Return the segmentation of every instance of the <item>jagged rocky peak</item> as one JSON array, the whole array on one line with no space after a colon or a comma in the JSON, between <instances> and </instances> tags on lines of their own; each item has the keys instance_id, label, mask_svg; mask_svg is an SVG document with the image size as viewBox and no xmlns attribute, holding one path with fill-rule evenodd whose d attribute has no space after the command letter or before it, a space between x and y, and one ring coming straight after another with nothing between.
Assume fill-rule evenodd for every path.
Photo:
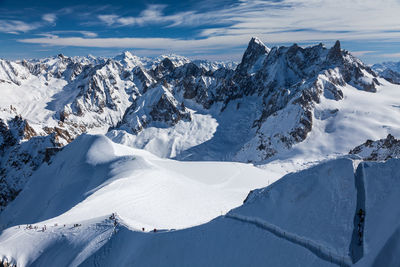
<instances>
[{"instance_id":1,"label":"jagged rocky peak","mask_svg":"<svg viewBox=\"0 0 400 267\"><path fill-rule=\"evenodd\" d=\"M348 51L341 49L341 45L339 41L336 41L335 45L330 49L326 58L327 65L331 64L332 67L338 67L343 78L345 82L361 90L372 92L376 92L376 86L380 85L379 81L376 79L377 77L376 73L368 66L355 57L351 55Z\"/></svg>"},{"instance_id":2,"label":"jagged rocky peak","mask_svg":"<svg viewBox=\"0 0 400 267\"><path fill-rule=\"evenodd\" d=\"M186 108L182 102L177 101L175 97L170 93L168 89L161 85L152 88L143 96L135 100L132 104L126 111L122 119L115 128L122 129L134 134L138 133L147 127L156 125L164 127L169 127L174 125L181 120L190 121L192 118L190 111Z\"/></svg>"},{"instance_id":3,"label":"jagged rocky peak","mask_svg":"<svg viewBox=\"0 0 400 267\"><path fill-rule=\"evenodd\" d=\"M263 62L263 61L270 50L263 42L256 37L253 37L250 41L246 50L242 58L242 59L241 63L237 66L237 71L242 75L250 74L255 72L262 66Z\"/></svg>"},{"instance_id":4,"label":"jagged rocky peak","mask_svg":"<svg viewBox=\"0 0 400 267\"><path fill-rule=\"evenodd\" d=\"M169 71L172 71L175 67L174 63L168 58L167 57L165 58L161 61L159 66L160 66Z\"/></svg>"},{"instance_id":5,"label":"jagged rocky peak","mask_svg":"<svg viewBox=\"0 0 400 267\"><path fill-rule=\"evenodd\" d=\"M332 48L328 49L321 44L315 46L302 48L296 44L289 47L274 47L266 54L260 55L258 59L254 61L249 60L244 62L262 62L255 72L247 71L247 73L233 76L235 83L239 88L232 87L231 94L228 93L229 99L236 99L248 95L257 94L263 101L259 118L254 121L253 126L256 130L256 138L251 139L245 146L244 152L240 151L236 157L241 161L241 153L248 158L248 150L257 151L251 155L257 155L252 161L258 161L269 158L278 152L291 148L294 144L304 141L312 130L314 118L313 113L316 105L324 98L339 101L344 97L342 89L348 84L360 90L375 92L379 83L371 69L349 53L341 48L339 40ZM284 117L286 122L284 127L279 126L280 130L275 132L273 125L279 124L279 117ZM238 67L237 72L243 71L243 63ZM248 47L258 44L253 39ZM245 54L250 55L249 48ZM254 70L254 65L249 68Z\"/></svg>"},{"instance_id":6,"label":"jagged rocky peak","mask_svg":"<svg viewBox=\"0 0 400 267\"><path fill-rule=\"evenodd\" d=\"M368 140L364 143L356 147L349 152L350 155L356 155L367 161L383 161L387 160L391 158L400 158L400 140L395 138L393 135L389 134L386 138L374 141L372 140Z\"/></svg>"},{"instance_id":7,"label":"jagged rocky peak","mask_svg":"<svg viewBox=\"0 0 400 267\"><path fill-rule=\"evenodd\" d=\"M10 84L21 85L22 81L27 79L29 76L29 70L22 64L18 64L18 63L6 60L0 59L0 83L6 83Z\"/></svg>"},{"instance_id":8,"label":"jagged rocky peak","mask_svg":"<svg viewBox=\"0 0 400 267\"><path fill-rule=\"evenodd\" d=\"M138 66L142 66L143 64L142 59L128 51L124 51L124 52L119 55L118 54L115 58L114 56L114 60L119 62L128 70Z\"/></svg>"},{"instance_id":9,"label":"jagged rocky peak","mask_svg":"<svg viewBox=\"0 0 400 267\"><path fill-rule=\"evenodd\" d=\"M98 113L102 113L106 107L114 111L116 108L116 102L119 96L118 91L123 91L124 88L120 88L116 85L120 79L119 75L121 74L121 66L113 60L109 60L102 64L98 65L90 71L85 79L78 82L77 87L80 91L72 105L72 110L75 115L82 116L85 111L92 111Z\"/></svg>"},{"instance_id":10,"label":"jagged rocky peak","mask_svg":"<svg viewBox=\"0 0 400 267\"><path fill-rule=\"evenodd\" d=\"M4 150L4 149L15 145L24 140L28 140L37 135L34 129L30 126L28 122L20 116L15 116L14 118L8 121L4 121L3 119L0 119L0 150Z\"/></svg>"},{"instance_id":11,"label":"jagged rocky peak","mask_svg":"<svg viewBox=\"0 0 400 267\"><path fill-rule=\"evenodd\" d=\"M177 100L171 96L164 92L161 96L150 112L151 118L152 116L153 121L156 121L169 124L170 125L175 125L179 121L183 119L191 121L191 115L189 111L185 107L183 104L179 104Z\"/></svg>"},{"instance_id":12,"label":"jagged rocky peak","mask_svg":"<svg viewBox=\"0 0 400 267\"><path fill-rule=\"evenodd\" d=\"M153 76L157 78L158 79L160 79L169 74L175 69L175 65L170 58L166 57L165 56L152 70Z\"/></svg>"},{"instance_id":13,"label":"jagged rocky peak","mask_svg":"<svg viewBox=\"0 0 400 267\"><path fill-rule=\"evenodd\" d=\"M130 59L135 57L137 56L134 56L131 52L127 51L122 52L120 55L119 55L114 58L119 59L121 59L130 58Z\"/></svg>"},{"instance_id":14,"label":"jagged rocky peak","mask_svg":"<svg viewBox=\"0 0 400 267\"><path fill-rule=\"evenodd\" d=\"M65 59L69 57L67 57L61 53L60 54L59 53L57 57L62 58L60 59Z\"/></svg>"},{"instance_id":15,"label":"jagged rocky peak","mask_svg":"<svg viewBox=\"0 0 400 267\"><path fill-rule=\"evenodd\" d=\"M329 51L327 58L327 60L338 61L339 61L343 60L341 46L341 44L339 40L337 40L334 45Z\"/></svg>"}]
</instances>

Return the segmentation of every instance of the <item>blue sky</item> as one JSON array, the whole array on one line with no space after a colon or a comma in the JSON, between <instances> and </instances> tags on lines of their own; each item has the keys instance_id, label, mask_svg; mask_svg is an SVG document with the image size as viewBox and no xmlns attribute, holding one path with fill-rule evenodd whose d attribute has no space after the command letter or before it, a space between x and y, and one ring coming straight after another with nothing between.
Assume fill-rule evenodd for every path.
<instances>
[{"instance_id":1,"label":"blue sky","mask_svg":"<svg viewBox=\"0 0 400 267\"><path fill-rule=\"evenodd\" d=\"M174 53L194 58L204 58L214 60L240 60L249 40L253 36L257 36L268 46L297 44L306 46L322 42L329 46L337 39L341 40L343 47L368 63L387 61L400 61L400 0L276 0L262 1L258 0L186 1L130 1L116 0L111 2L99 0L39 1L0 0L0 57L9 59L34 58L55 55L61 53L70 56L91 54L97 56L112 56L126 50L140 56L156 56L162 54Z\"/></svg>"}]
</instances>

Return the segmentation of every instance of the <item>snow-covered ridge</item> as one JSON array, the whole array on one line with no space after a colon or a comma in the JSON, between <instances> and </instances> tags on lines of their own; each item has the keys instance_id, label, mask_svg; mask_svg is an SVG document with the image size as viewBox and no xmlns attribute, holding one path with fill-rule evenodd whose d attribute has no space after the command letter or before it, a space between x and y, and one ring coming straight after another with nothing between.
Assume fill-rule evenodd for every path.
<instances>
[{"instance_id":1,"label":"snow-covered ridge","mask_svg":"<svg viewBox=\"0 0 400 267\"><path fill-rule=\"evenodd\" d=\"M12 62L3 60L0 69L0 90L2 94L0 101L0 117L6 123L18 115L28 124L52 151L57 151L57 147L66 145L83 133L104 134L116 141L133 147L146 149L163 157L171 157L182 160L217 160L262 163L287 157L294 151L299 154L307 152L312 159L346 153L352 148L368 139L378 139L391 133L397 137L399 123L396 115L382 120L382 115L395 114L398 109L391 103L397 92L388 89L393 85L377 77L370 68L341 48L339 42L329 49L321 45L304 48L297 46L267 48L258 38L252 38L239 65L234 69L230 66L216 63L211 65L174 55L162 56L154 60L139 57L127 52L110 59L89 57L67 57L63 55L45 59ZM1 184L0 191L18 192L23 186L18 180ZM4 152L0 163L6 167L11 154ZM366 108L371 106L371 94L378 100L374 109ZM342 133L358 130L358 135L347 136ZM370 123L369 116L376 119L380 123ZM27 162L31 161L37 153L33 151ZM21 139L16 146L28 141ZM322 140L333 139L333 144ZM363 121L365 125L360 127L359 121ZM42 147L38 151L46 150Z\"/></svg>"},{"instance_id":2,"label":"snow-covered ridge","mask_svg":"<svg viewBox=\"0 0 400 267\"><path fill-rule=\"evenodd\" d=\"M368 140L364 143L356 147L348 153L352 155L356 155L360 157L366 161L385 161L392 158L400 158L400 140L396 139L393 135L389 134L386 138L374 141Z\"/></svg>"},{"instance_id":3,"label":"snow-covered ridge","mask_svg":"<svg viewBox=\"0 0 400 267\"><path fill-rule=\"evenodd\" d=\"M306 170L288 175L267 187L252 191L242 205L207 223L186 229L168 229L184 219L190 226L192 218L208 218L208 200L218 209L228 204L230 197L239 189L244 193L244 186L255 186L267 182L261 177L266 174L248 165L228 163L227 170L221 164L177 162L158 158L144 151L136 150L111 143L107 138L100 136L81 136L55 156L51 164L40 169L36 176L31 179L28 188L0 215L1 221L7 225L0 235L0 257L5 262L21 266L44 265L51 261L59 266L90 266L115 264L125 266L135 263L141 266L189 265L200 266L239 265L308 266L397 266L399 262L393 251L393 247L398 241L399 200L400 188L399 160L393 159L383 163L364 163L358 164L347 158L328 161ZM175 193L167 198L161 191L167 188L156 183L145 190L131 190L137 187L149 185L145 180L154 179L160 167L166 176L170 169L185 176L174 180L172 176L165 182L175 188ZM82 161L85 157L84 163L71 170L83 175L96 165L96 170L90 178L80 179L73 173L62 172L71 177L46 175L61 168L69 168ZM194 204L178 198L202 189L202 185L209 187L205 196L202 191L193 200L198 201L198 208L189 210L181 209ZM233 168L244 174L254 171L248 178L255 182L246 181L233 173L223 176ZM214 179L207 175L189 171L197 167L214 173ZM140 199L146 203L143 207L132 205ZM213 199L212 188L217 185L218 192ZM53 199L49 206L44 205L49 197ZM157 257L148 257L153 253L156 246ZM35 212L37 206L45 207L39 212ZM176 196L178 203L171 205ZM153 211L159 215L149 217ZM41 194L31 194L38 189ZM166 224L168 218L175 221ZM180 187L186 188L178 193ZM166 207L175 207L172 211ZM70 157L70 152L77 157ZM257 173L262 175L255 179Z\"/></svg>"},{"instance_id":4,"label":"snow-covered ridge","mask_svg":"<svg viewBox=\"0 0 400 267\"><path fill-rule=\"evenodd\" d=\"M371 67L375 71L382 77L392 83L400 84L400 62L383 62L385 63L375 64Z\"/></svg>"}]
</instances>

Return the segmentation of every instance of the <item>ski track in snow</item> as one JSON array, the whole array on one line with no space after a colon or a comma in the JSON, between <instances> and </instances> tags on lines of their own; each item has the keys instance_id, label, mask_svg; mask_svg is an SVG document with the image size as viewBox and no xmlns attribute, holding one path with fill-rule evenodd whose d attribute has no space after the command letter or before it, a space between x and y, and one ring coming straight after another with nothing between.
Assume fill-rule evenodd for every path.
<instances>
[{"instance_id":1,"label":"ski track in snow","mask_svg":"<svg viewBox=\"0 0 400 267\"><path fill-rule=\"evenodd\" d=\"M322 245L321 245L314 241L297 235L293 233L288 232L275 225L260 219L254 217L244 216L234 213L230 213L225 215L226 218L228 218L246 223L252 224L263 229L268 231L276 236L284 239L292 243L302 246L310 251L318 257L322 259L336 264L340 266L352 266L352 261L350 257L346 255L347 256L338 255L331 249Z\"/></svg>"}]
</instances>

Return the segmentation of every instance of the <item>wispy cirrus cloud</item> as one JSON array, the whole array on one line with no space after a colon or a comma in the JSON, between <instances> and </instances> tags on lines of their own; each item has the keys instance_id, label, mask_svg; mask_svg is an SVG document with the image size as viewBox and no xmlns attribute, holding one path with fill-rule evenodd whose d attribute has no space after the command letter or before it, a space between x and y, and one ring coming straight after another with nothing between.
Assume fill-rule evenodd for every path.
<instances>
[{"instance_id":1,"label":"wispy cirrus cloud","mask_svg":"<svg viewBox=\"0 0 400 267\"><path fill-rule=\"evenodd\" d=\"M47 34L47 37L54 38L58 38L60 34L61 35L80 34L84 37L90 38L94 38L98 36L98 34L94 32L90 31L78 30L63 30L61 31L49 31L51 32L45 33L40 34L38 35L46 36L46 34Z\"/></svg>"},{"instance_id":2,"label":"wispy cirrus cloud","mask_svg":"<svg viewBox=\"0 0 400 267\"><path fill-rule=\"evenodd\" d=\"M109 26L142 26L160 24L166 27L190 27L201 25L209 25L204 29L202 29L196 38L208 38L214 36L237 36L239 40L245 35L247 40L250 36L256 35L270 43L289 42L297 42L341 39L346 40L381 38L382 39L399 40L400 24L397 23L400 10L400 0L384 0L380 1L366 0L338 0L334 1L326 0L289 0L275 1L243 0L227 8L214 10L177 12L168 15L164 14L165 5L150 5L137 16L121 16L113 14L98 15L99 20Z\"/></svg>"},{"instance_id":3,"label":"wispy cirrus cloud","mask_svg":"<svg viewBox=\"0 0 400 267\"><path fill-rule=\"evenodd\" d=\"M354 56L359 57L364 56L370 54L377 53L377 51L351 51L351 52Z\"/></svg>"},{"instance_id":4,"label":"wispy cirrus cloud","mask_svg":"<svg viewBox=\"0 0 400 267\"><path fill-rule=\"evenodd\" d=\"M257 0L242 0L229 5L217 8L207 8L206 4L200 8L195 8L183 11L177 11L165 5L149 5L136 15L129 15L129 11L120 12L116 9L100 9L90 16L106 27L103 28L111 31L118 27L119 37L109 38L76 32L84 36L65 36L58 34L36 38L23 38L18 42L58 46L148 49L163 51L168 47L171 51L178 53L196 49L209 50L223 49L228 50L245 46L252 36L257 36L267 43L289 43L296 42L303 43L330 42L338 39L348 41L366 42L370 40L392 42L400 42L400 25L397 21L400 10L400 0L383 0L379 1L367 0L283 0L279 1ZM182 29L190 29L193 34L171 38L165 38L160 32L171 28ZM129 27L141 28L152 27L152 35L141 38L135 36L135 31L131 31ZM366 48L362 48L354 53L361 56L376 54Z\"/></svg>"},{"instance_id":5,"label":"wispy cirrus cloud","mask_svg":"<svg viewBox=\"0 0 400 267\"><path fill-rule=\"evenodd\" d=\"M50 14L44 14L41 18L43 19L38 21L32 22L26 22L21 20L13 19L8 19L4 20L0 19L0 32L15 34L25 33L39 28L44 26L49 23L54 24L57 18L56 14L52 14L48 13Z\"/></svg>"},{"instance_id":6,"label":"wispy cirrus cloud","mask_svg":"<svg viewBox=\"0 0 400 267\"><path fill-rule=\"evenodd\" d=\"M386 53L384 54L380 55L385 58L400 58L400 53Z\"/></svg>"},{"instance_id":7,"label":"wispy cirrus cloud","mask_svg":"<svg viewBox=\"0 0 400 267\"><path fill-rule=\"evenodd\" d=\"M22 32L27 32L40 27L40 24L36 23L28 23L18 20L0 20L0 32L8 33L13 34L18 34Z\"/></svg>"},{"instance_id":8,"label":"wispy cirrus cloud","mask_svg":"<svg viewBox=\"0 0 400 267\"><path fill-rule=\"evenodd\" d=\"M103 22L109 26L129 26L155 24L167 22L172 22L171 18L168 16L164 16L162 12L166 5L149 5L146 9L141 12L138 17L128 16L120 16L113 14L98 15L98 19Z\"/></svg>"},{"instance_id":9,"label":"wispy cirrus cloud","mask_svg":"<svg viewBox=\"0 0 400 267\"><path fill-rule=\"evenodd\" d=\"M46 14L45 13L42 17L43 20L49 23L53 23L55 22L57 18L56 14L50 13Z\"/></svg>"},{"instance_id":10,"label":"wispy cirrus cloud","mask_svg":"<svg viewBox=\"0 0 400 267\"><path fill-rule=\"evenodd\" d=\"M149 5L137 16L121 16L114 14L106 14L98 15L99 20L109 26L115 26L119 27L130 26L143 26L159 24L169 27L184 26L186 27L204 25L214 25L217 23L222 23L227 17L220 17L221 13L210 11L205 12L187 11L174 13L169 15L165 15L164 11L167 5L156 5Z\"/></svg>"}]
</instances>

